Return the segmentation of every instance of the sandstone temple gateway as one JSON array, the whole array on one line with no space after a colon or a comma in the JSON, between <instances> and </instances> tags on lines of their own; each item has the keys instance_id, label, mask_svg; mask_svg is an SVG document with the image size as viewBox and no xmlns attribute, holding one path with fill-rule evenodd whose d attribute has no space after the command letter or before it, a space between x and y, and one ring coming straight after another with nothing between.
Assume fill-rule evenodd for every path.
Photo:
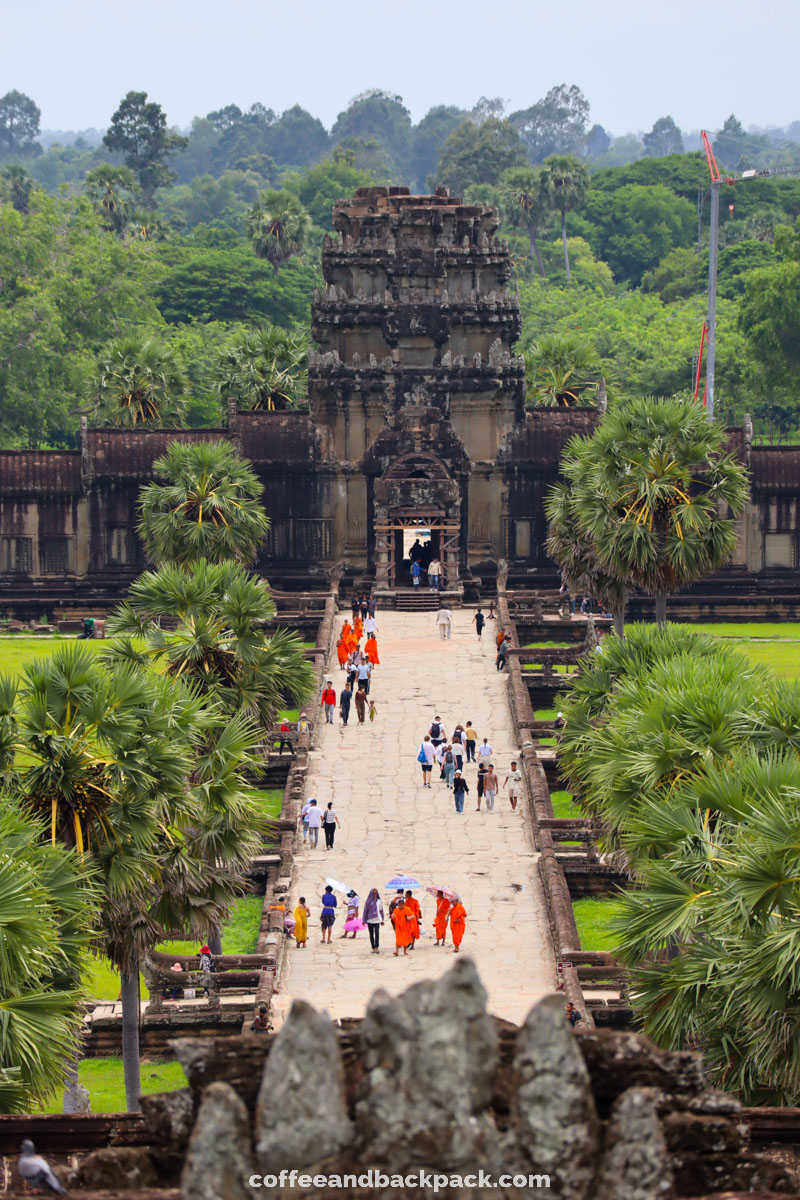
<instances>
[{"instance_id":1,"label":"sandstone temple gateway","mask_svg":"<svg viewBox=\"0 0 800 1200\"><path fill-rule=\"evenodd\" d=\"M498 214L494 208L466 205L440 188L434 195L412 196L404 187L371 187L334 206L334 236L325 238L321 260L327 288L313 299L312 330L318 349L309 354L308 411L240 412L231 401L225 429L128 431L82 427L79 451L0 451L0 601L4 615L28 617L59 609L83 610L115 603L145 564L135 529L138 490L151 476L152 462L175 437L190 442L228 437L253 464L264 484L264 502L273 524L257 565L277 588L297 591L368 582L387 598L409 582L403 570L404 537L428 529L434 550L445 566L448 591L474 599L494 589L499 566L515 588L536 589L557 585L557 574L545 551L544 495L557 475L562 446L574 433L590 431L597 416L593 409L525 409L524 368L513 347L520 332L520 313L507 244L497 239ZM731 430L731 440L751 469L752 500L742 520L736 561L681 599L686 614L727 604L781 616L797 616L799 448L751 446L747 431Z\"/></svg>"}]
</instances>

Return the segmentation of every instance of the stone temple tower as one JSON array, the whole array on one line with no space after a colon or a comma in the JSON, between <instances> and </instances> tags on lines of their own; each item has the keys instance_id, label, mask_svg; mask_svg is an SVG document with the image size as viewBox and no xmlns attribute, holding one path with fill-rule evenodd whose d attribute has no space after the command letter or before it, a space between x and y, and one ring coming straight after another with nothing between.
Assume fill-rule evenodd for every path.
<instances>
[{"instance_id":1,"label":"stone temple tower","mask_svg":"<svg viewBox=\"0 0 800 1200\"><path fill-rule=\"evenodd\" d=\"M329 475L333 558L357 573L373 572L378 590L407 585L402 566L404 532L429 528L435 553L445 563L448 589L455 589L475 574L492 574L504 552L503 477L497 461L510 434L524 422L524 367L511 348L521 331L517 291L510 287L509 247L494 236L499 221L495 208L467 206L441 188L433 195L411 196L406 188L360 188L351 200L334 206L334 235L324 241L322 265L327 288L314 298L312 330L320 351L309 355L309 402L324 471Z\"/></svg>"}]
</instances>

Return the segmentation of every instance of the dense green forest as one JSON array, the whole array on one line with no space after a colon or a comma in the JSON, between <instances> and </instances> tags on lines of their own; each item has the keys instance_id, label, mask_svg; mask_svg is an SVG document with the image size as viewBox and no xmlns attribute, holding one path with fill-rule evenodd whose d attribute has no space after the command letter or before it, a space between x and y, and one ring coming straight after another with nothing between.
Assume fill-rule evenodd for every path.
<instances>
[{"instance_id":1,"label":"dense green forest","mask_svg":"<svg viewBox=\"0 0 800 1200\"><path fill-rule=\"evenodd\" d=\"M369 183L404 183L417 190L445 185L471 202L497 204L519 284L532 404L555 390L535 383L537 374L553 372L552 356L587 398L602 375L612 395L691 393L705 305L709 175L703 153L665 116L643 138L613 137L590 120L590 106L578 88L561 85L527 109L507 114L501 101L481 99L471 111L439 104L415 125L400 97L374 90L355 98L330 129L298 105L279 114L256 103L244 112L234 104L195 119L185 133L171 128L160 105L144 93L128 92L103 136L41 145L39 109L19 91L0 98L0 447L75 446L81 413L98 422L206 425L221 421L220 396L235 394L244 407L303 404L303 369L313 291L320 282L320 250L334 201ZM721 418L735 423L751 411L761 434L792 436L797 427L800 320L800 174L741 179L742 171L790 171L800 160L800 124L769 134L751 134L732 115L713 141L722 170L741 182L723 190L718 314L717 401Z\"/></svg>"}]
</instances>

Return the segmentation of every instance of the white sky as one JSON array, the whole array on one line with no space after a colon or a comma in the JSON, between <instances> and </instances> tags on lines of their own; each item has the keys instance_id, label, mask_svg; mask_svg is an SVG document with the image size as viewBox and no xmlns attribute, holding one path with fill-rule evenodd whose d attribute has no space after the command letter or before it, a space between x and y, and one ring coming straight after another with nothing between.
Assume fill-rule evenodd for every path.
<instances>
[{"instance_id":1,"label":"white sky","mask_svg":"<svg viewBox=\"0 0 800 1200\"><path fill-rule=\"evenodd\" d=\"M171 124L186 126L193 117L233 102L244 108L257 100L278 112L298 102L329 125L355 94L375 86L401 94L415 121L433 104L450 103L469 108L480 95L504 97L511 110L531 105L556 83L578 84L592 105L591 117L614 134L649 129L656 118L670 114L683 129L718 128L731 111L746 125L782 125L800 117L800 73L797 66L800 5L797 0L659 0L345 0L137 0L133 5L97 0L0 0L0 95L14 88L29 94L42 109L42 129L104 128L127 90L145 90L164 107Z\"/></svg>"}]
</instances>

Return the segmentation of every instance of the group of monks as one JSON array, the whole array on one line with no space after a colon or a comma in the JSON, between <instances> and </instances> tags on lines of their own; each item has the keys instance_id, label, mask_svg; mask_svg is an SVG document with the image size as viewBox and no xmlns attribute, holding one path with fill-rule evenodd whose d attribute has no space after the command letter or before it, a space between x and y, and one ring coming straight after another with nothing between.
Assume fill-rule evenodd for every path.
<instances>
[{"instance_id":1,"label":"group of monks","mask_svg":"<svg viewBox=\"0 0 800 1200\"><path fill-rule=\"evenodd\" d=\"M393 956L398 956L401 948L405 956L412 949L420 936L421 911L419 902L413 896L412 891L406 891L404 896L401 892L390 906L390 918L395 931L396 947ZM436 896L437 906L434 927L436 934L435 946L445 946L448 922L454 946L454 952L458 954L465 930L466 911L459 897L455 896L451 901L440 889Z\"/></svg>"},{"instance_id":2,"label":"group of monks","mask_svg":"<svg viewBox=\"0 0 800 1200\"><path fill-rule=\"evenodd\" d=\"M362 618L356 615L352 624L345 619L337 646L337 654L340 667L344 669L348 660L360 647L360 642L364 632ZM367 636L364 648L364 653L368 661L374 666L379 664L377 642L373 632Z\"/></svg>"}]
</instances>

